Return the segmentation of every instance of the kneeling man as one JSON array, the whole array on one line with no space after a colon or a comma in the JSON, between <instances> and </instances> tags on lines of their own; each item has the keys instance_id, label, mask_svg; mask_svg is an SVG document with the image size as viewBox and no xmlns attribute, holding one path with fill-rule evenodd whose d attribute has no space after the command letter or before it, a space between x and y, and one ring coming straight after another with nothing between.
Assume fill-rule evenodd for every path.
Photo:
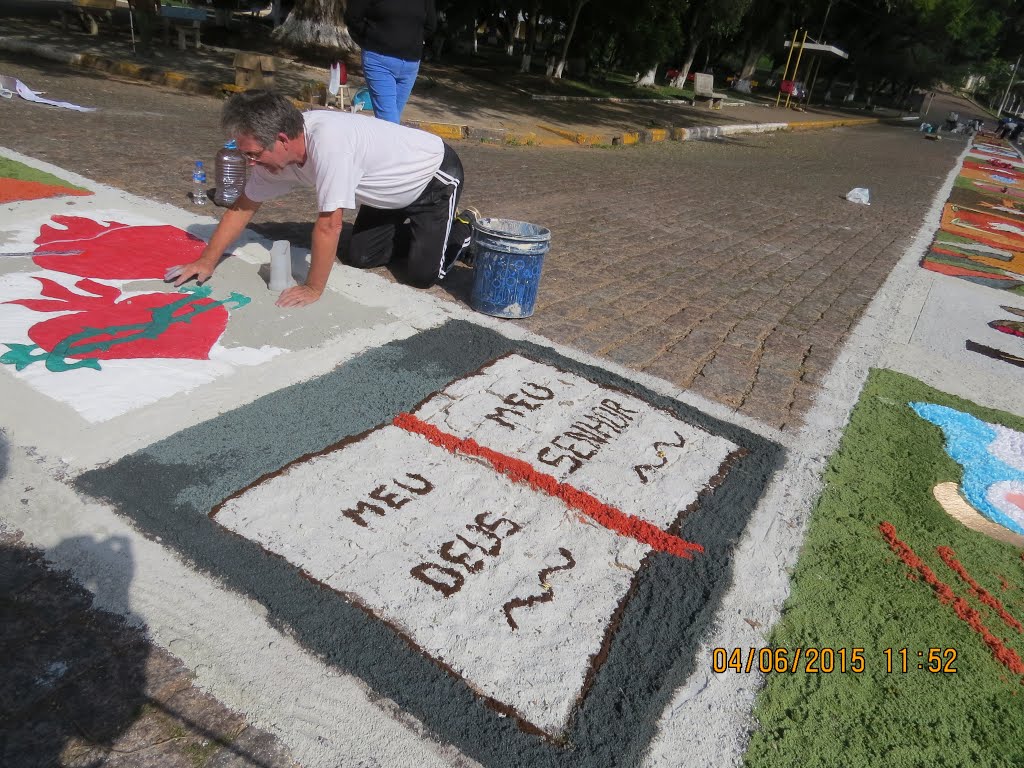
<instances>
[{"instance_id":1,"label":"kneeling man","mask_svg":"<svg viewBox=\"0 0 1024 768\"><path fill-rule=\"evenodd\" d=\"M456 152L435 135L373 118L343 112L321 111L299 112L286 97L268 91L250 91L233 96L224 107L221 124L226 134L234 138L251 166L244 193L223 217L198 260L169 270L165 278L179 286L193 277L200 283L210 278L223 254L241 235L262 202L282 196L297 186L312 187L316 191L319 213L312 230L311 267L305 284L284 290L275 304L282 307L304 306L318 300L325 287L338 250L343 210L359 207L349 252L341 256L346 264L367 269L388 263L395 254L396 236L408 221L408 238L399 238L403 252L407 246L409 283L427 288L443 277L468 248L474 210L456 217L464 173Z\"/></svg>"}]
</instances>

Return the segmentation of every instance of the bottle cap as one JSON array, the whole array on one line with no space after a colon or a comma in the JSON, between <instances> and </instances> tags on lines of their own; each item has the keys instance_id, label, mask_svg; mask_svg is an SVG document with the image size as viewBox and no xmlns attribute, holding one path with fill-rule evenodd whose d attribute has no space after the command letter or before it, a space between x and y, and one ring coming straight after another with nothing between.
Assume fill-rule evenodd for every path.
<instances>
[{"instance_id":1,"label":"bottle cap","mask_svg":"<svg viewBox=\"0 0 1024 768\"><path fill-rule=\"evenodd\" d=\"M195 168L200 168L204 166L203 161L199 160L198 159L195 163Z\"/></svg>"},{"instance_id":2,"label":"bottle cap","mask_svg":"<svg viewBox=\"0 0 1024 768\"><path fill-rule=\"evenodd\" d=\"M225 143L224 147L228 149L237 149L237 144L236 140L232 139Z\"/></svg>"}]
</instances>

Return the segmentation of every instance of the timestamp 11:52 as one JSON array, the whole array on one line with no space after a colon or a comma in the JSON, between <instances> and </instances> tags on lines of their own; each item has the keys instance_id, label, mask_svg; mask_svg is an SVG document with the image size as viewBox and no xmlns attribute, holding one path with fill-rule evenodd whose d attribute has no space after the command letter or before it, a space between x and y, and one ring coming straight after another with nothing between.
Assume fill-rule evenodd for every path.
<instances>
[{"instance_id":1,"label":"timestamp 11:52","mask_svg":"<svg viewBox=\"0 0 1024 768\"><path fill-rule=\"evenodd\" d=\"M953 648L929 648L925 650L914 651L907 648L886 648L882 652L886 660L886 672L891 673L895 672L904 673L914 669L923 670L933 673L957 673L955 663L957 656L957 650Z\"/></svg>"}]
</instances>

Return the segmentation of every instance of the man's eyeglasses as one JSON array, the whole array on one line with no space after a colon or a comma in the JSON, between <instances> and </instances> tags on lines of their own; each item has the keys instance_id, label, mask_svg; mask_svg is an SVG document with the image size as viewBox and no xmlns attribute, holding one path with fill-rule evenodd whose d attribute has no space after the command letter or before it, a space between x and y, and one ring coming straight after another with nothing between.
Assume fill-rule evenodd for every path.
<instances>
[{"instance_id":1,"label":"man's eyeglasses","mask_svg":"<svg viewBox=\"0 0 1024 768\"><path fill-rule=\"evenodd\" d=\"M254 161L258 160L267 150L266 148L262 148L258 150L248 151L244 151L240 150L240 152L245 158L249 160Z\"/></svg>"}]
</instances>

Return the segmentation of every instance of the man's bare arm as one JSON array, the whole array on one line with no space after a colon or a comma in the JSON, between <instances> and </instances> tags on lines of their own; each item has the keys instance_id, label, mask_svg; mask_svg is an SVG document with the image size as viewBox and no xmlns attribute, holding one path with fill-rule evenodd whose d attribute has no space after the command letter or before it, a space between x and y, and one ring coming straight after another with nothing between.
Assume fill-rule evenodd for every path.
<instances>
[{"instance_id":1,"label":"man's bare arm","mask_svg":"<svg viewBox=\"0 0 1024 768\"><path fill-rule=\"evenodd\" d=\"M313 227L310 270L305 285L292 287L282 292L276 303L279 307L296 307L310 304L318 300L323 292L337 256L337 250L343 223L343 209L338 209L332 212L321 212Z\"/></svg>"},{"instance_id":2,"label":"man's bare arm","mask_svg":"<svg viewBox=\"0 0 1024 768\"><path fill-rule=\"evenodd\" d=\"M198 283L203 283L211 277L225 251L239 238L260 206L260 203L250 200L243 194L224 215L214 232L209 242L198 259L190 263L170 268L165 275L165 280L173 280L176 287L195 277Z\"/></svg>"}]
</instances>

